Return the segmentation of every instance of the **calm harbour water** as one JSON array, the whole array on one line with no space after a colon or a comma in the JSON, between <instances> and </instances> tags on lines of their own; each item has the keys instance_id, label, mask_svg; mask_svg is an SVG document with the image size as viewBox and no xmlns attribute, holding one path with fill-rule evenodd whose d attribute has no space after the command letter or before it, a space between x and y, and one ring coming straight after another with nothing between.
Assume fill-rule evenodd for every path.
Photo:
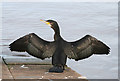
<instances>
[{"instance_id":1,"label":"calm harbour water","mask_svg":"<svg viewBox=\"0 0 120 81\"><path fill-rule=\"evenodd\" d=\"M2 16L3 20L2 37L2 42L1 47L2 45L3 49L2 55L8 57L19 54L20 55L24 55L28 56L28 54L26 53L20 53L12 52L8 49L8 45L16 39L29 33L33 32L40 36L42 38L49 41L53 41L53 30L45 24L41 22L40 23L40 19L45 19L43 20L49 19L53 19L57 21L59 23L61 31L61 34L64 39L68 41L74 41L78 39L79 39L87 34L94 36L98 39L99 39L108 45L111 49L110 55L94 55L87 59L80 61L76 61L68 59L67 64L70 67L79 73L85 76L90 79L114 79L118 78L118 24L118 16L117 18L118 12L117 14L118 8L117 3L112 3L108 2L104 3L90 2L83 3L79 2L75 3L63 2L59 2L55 3L51 2L42 2L20 3L16 3L10 2L12 3L3 3L3 12Z\"/></svg>"}]
</instances>

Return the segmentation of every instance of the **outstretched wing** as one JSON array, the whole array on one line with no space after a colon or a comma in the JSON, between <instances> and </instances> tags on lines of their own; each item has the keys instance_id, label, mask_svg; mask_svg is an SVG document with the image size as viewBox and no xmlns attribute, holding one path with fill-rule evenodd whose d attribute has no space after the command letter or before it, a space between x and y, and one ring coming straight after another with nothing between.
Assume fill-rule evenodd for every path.
<instances>
[{"instance_id":1,"label":"outstretched wing","mask_svg":"<svg viewBox=\"0 0 120 81\"><path fill-rule=\"evenodd\" d=\"M18 39L9 45L11 47L9 47L11 51L26 52L33 56L37 57L38 58L45 59L43 58L48 58L52 56L56 48L55 43L56 42L49 42L42 39L35 34L33 33L26 35Z\"/></svg>"},{"instance_id":2,"label":"outstretched wing","mask_svg":"<svg viewBox=\"0 0 120 81\"><path fill-rule=\"evenodd\" d=\"M65 54L69 57L68 58L72 59L71 58L76 60L76 61L87 58L94 54L109 54L110 50L110 48L102 42L93 37L89 35L86 35L86 36L79 40L74 42L70 42L65 45L64 50Z\"/></svg>"}]
</instances>

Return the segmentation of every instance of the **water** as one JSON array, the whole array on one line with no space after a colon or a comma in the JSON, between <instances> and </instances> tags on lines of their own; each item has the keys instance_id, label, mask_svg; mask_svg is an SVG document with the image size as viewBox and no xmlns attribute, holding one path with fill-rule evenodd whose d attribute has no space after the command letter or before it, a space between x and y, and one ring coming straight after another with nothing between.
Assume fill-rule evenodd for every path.
<instances>
[{"instance_id":1,"label":"water","mask_svg":"<svg viewBox=\"0 0 120 81\"><path fill-rule=\"evenodd\" d=\"M83 2L74 3L76 2L69 3L71 2L55 2L57 3L49 2L32 2L16 3L13 2L9 3L3 3L3 12L2 16L3 20L2 37L2 44L0 44L3 48L3 50L2 55L8 57L16 55L23 55L30 56L26 53L22 53L10 52L8 45L16 39L29 33L33 32L40 36L42 38L49 41L53 41L53 30L43 22L40 22L40 19L53 19L57 21L59 23L61 31L61 34L64 39L68 41L74 41L78 39L79 39L87 34L94 36L98 39L99 39L108 45L111 49L110 55L101 55L103 56L98 55L94 55L91 57L87 59L80 61L77 62L73 60L68 59L67 64L69 66L76 71L90 79L114 79L118 78L118 35L117 14L118 16L117 11L118 10L117 3L103 2L105 3L95 2L91 3L89 2L81 3Z\"/></svg>"}]
</instances>

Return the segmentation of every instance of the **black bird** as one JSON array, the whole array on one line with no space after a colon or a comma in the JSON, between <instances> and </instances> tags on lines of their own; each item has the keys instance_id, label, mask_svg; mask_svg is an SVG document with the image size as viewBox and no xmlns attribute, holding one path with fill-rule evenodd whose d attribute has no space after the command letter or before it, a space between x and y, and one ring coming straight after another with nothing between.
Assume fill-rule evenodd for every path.
<instances>
[{"instance_id":1,"label":"black bird","mask_svg":"<svg viewBox=\"0 0 120 81\"><path fill-rule=\"evenodd\" d=\"M64 67L66 63L67 57L71 59L75 59L75 61L81 60L89 57L94 54L102 55L103 54L109 54L110 50L110 48L102 42L101 41L96 39L96 38L89 35L84 36L83 38L74 42L68 42L63 39L60 35L60 30L58 25L56 21L52 20L46 20L48 21L40 20L42 21L49 25L54 31L55 32L54 37L54 41L50 42L42 39L35 34L33 33L31 33L20 38L15 41L9 45L11 47L9 47L11 51L26 52L35 57L42 59L42 60L46 58L52 57L52 63L53 67L49 69L49 72L56 72L60 73L64 71Z\"/></svg>"}]
</instances>

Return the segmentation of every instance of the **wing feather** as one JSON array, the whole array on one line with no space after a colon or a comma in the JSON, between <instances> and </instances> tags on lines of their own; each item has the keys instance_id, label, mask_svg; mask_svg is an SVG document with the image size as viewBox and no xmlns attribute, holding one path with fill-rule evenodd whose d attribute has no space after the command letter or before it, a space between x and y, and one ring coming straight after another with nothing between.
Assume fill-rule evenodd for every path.
<instances>
[{"instance_id":1,"label":"wing feather","mask_svg":"<svg viewBox=\"0 0 120 81\"><path fill-rule=\"evenodd\" d=\"M65 54L69 57L68 58L72 59L71 58L76 60L76 61L87 58L94 54L108 54L110 52L110 48L102 42L96 39L96 38L89 35L86 35L86 36L79 40L74 42L70 42L65 45L64 50Z\"/></svg>"},{"instance_id":2,"label":"wing feather","mask_svg":"<svg viewBox=\"0 0 120 81\"><path fill-rule=\"evenodd\" d=\"M18 39L9 45L11 47L9 47L11 51L26 52L33 56L37 57L38 58L45 59L43 58L48 58L52 56L56 48L55 46L55 42L49 42L42 39L35 34L34 33L30 33L30 34L24 36Z\"/></svg>"}]
</instances>

